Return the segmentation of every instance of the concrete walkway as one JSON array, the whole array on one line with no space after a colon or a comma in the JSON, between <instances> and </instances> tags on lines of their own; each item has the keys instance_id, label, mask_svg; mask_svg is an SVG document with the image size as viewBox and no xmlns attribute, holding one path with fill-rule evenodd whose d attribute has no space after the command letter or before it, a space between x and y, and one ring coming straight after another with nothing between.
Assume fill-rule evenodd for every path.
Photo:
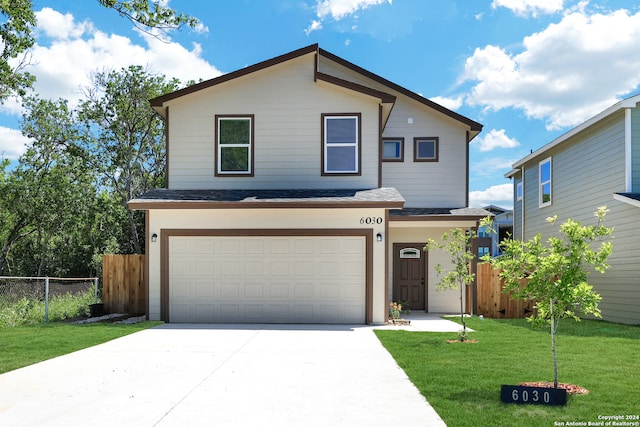
<instances>
[{"instance_id":1,"label":"concrete walkway","mask_svg":"<svg viewBox=\"0 0 640 427\"><path fill-rule=\"evenodd\" d=\"M442 426L446 425L379 342L370 326L318 325L188 325L166 324L83 350L0 375L0 426L70 426L81 425L104 426L336 426ZM411 330L421 330L429 319L412 319ZM431 325L438 330L446 327L460 329L436 318Z\"/></svg>"}]
</instances>

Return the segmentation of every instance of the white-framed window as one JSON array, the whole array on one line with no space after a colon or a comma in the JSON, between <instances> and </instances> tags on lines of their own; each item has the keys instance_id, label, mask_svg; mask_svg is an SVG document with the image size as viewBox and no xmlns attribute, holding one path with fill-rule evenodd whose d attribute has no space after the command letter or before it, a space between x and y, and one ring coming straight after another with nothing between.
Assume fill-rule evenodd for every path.
<instances>
[{"instance_id":1,"label":"white-framed window","mask_svg":"<svg viewBox=\"0 0 640 427\"><path fill-rule=\"evenodd\" d=\"M383 138L383 156L382 160L386 162L404 162L404 138L388 138Z\"/></svg>"},{"instance_id":2,"label":"white-framed window","mask_svg":"<svg viewBox=\"0 0 640 427\"><path fill-rule=\"evenodd\" d=\"M216 168L215 172L216 176L253 176L254 127L254 115L215 115L215 128Z\"/></svg>"},{"instance_id":3,"label":"white-framed window","mask_svg":"<svg viewBox=\"0 0 640 427\"><path fill-rule=\"evenodd\" d=\"M439 137L419 137L414 139L414 162L438 162Z\"/></svg>"},{"instance_id":4,"label":"white-framed window","mask_svg":"<svg viewBox=\"0 0 640 427\"><path fill-rule=\"evenodd\" d=\"M322 175L329 175L340 174L345 175L355 175L360 174L360 131L361 113L346 113L344 114L322 114Z\"/></svg>"},{"instance_id":5,"label":"white-framed window","mask_svg":"<svg viewBox=\"0 0 640 427\"><path fill-rule=\"evenodd\" d=\"M521 201L523 198L523 185L522 181L521 181L516 184L516 201Z\"/></svg>"},{"instance_id":6,"label":"white-framed window","mask_svg":"<svg viewBox=\"0 0 640 427\"><path fill-rule=\"evenodd\" d=\"M551 157L546 159L539 162L539 207L543 207L551 205L552 201L552 161Z\"/></svg>"}]
</instances>

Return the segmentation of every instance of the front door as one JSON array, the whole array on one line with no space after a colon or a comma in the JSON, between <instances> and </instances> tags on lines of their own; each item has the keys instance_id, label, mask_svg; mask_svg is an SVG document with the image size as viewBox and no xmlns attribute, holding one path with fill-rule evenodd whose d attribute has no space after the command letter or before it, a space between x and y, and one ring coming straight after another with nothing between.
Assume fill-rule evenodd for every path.
<instances>
[{"instance_id":1,"label":"front door","mask_svg":"<svg viewBox=\"0 0 640 427\"><path fill-rule=\"evenodd\" d=\"M426 305L425 282L426 260L426 254L422 249L424 244L414 243L416 244L396 243L393 246L394 257L393 274L393 301L408 304L410 310L425 310Z\"/></svg>"}]
</instances>

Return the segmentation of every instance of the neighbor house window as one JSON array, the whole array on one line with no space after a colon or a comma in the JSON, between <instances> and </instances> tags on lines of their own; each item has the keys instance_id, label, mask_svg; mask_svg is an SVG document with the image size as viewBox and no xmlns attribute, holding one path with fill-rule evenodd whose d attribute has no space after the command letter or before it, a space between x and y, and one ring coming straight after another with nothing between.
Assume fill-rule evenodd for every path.
<instances>
[{"instance_id":1,"label":"neighbor house window","mask_svg":"<svg viewBox=\"0 0 640 427\"><path fill-rule=\"evenodd\" d=\"M552 167L551 158L547 158L539 163L539 206L542 207L550 205L552 201Z\"/></svg>"},{"instance_id":2,"label":"neighbor house window","mask_svg":"<svg viewBox=\"0 0 640 427\"><path fill-rule=\"evenodd\" d=\"M518 182L516 185L516 200L518 201L522 200L523 196L523 187L522 182Z\"/></svg>"},{"instance_id":3,"label":"neighbor house window","mask_svg":"<svg viewBox=\"0 0 640 427\"><path fill-rule=\"evenodd\" d=\"M361 115L357 113L355 114L322 114L322 175L341 174L360 174L360 127Z\"/></svg>"},{"instance_id":4,"label":"neighbor house window","mask_svg":"<svg viewBox=\"0 0 640 427\"><path fill-rule=\"evenodd\" d=\"M438 162L438 153L439 137L422 137L420 138L414 138L414 161L419 162Z\"/></svg>"},{"instance_id":5,"label":"neighbor house window","mask_svg":"<svg viewBox=\"0 0 640 427\"><path fill-rule=\"evenodd\" d=\"M404 159L404 138L383 138L383 161L388 162L402 162Z\"/></svg>"},{"instance_id":6,"label":"neighbor house window","mask_svg":"<svg viewBox=\"0 0 640 427\"><path fill-rule=\"evenodd\" d=\"M253 176L254 115L238 116L216 115L216 136L215 140L216 150L216 176Z\"/></svg>"}]
</instances>

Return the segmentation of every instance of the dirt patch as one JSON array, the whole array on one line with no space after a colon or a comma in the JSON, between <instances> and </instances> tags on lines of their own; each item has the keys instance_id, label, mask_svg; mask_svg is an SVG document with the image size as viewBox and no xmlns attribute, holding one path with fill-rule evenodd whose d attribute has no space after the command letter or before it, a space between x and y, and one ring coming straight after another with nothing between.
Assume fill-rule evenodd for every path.
<instances>
[{"instance_id":1,"label":"dirt patch","mask_svg":"<svg viewBox=\"0 0 640 427\"><path fill-rule=\"evenodd\" d=\"M465 339L464 341L458 340L447 340L447 343L477 343L480 341L473 339Z\"/></svg>"},{"instance_id":2,"label":"dirt patch","mask_svg":"<svg viewBox=\"0 0 640 427\"><path fill-rule=\"evenodd\" d=\"M567 394L588 394L589 392L588 390L580 386L572 384L562 383L558 383L558 388L566 390ZM523 382L518 384L520 386L524 386L546 388L554 388L554 382Z\"/></svg>"}]
</instances>

